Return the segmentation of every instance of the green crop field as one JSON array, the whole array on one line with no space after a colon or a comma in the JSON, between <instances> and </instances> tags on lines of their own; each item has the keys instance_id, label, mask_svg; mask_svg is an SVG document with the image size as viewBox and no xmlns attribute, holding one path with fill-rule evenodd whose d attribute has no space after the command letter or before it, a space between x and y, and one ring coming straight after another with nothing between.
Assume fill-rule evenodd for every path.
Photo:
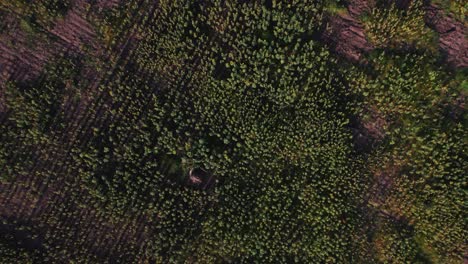
<instances>
[{"instance_id":1,"label":"green crop field","mask_svg":"<svg viewBox=\"0 0 468 264\"><path fill-rule=\"evenodd\" d=\"M0 0L0 263L461 263L468 262L467 154L468 144L466 103L468 88L468 33L464 1L308 0L201 1L173 0Z\"/></svg>"}]
</instances>

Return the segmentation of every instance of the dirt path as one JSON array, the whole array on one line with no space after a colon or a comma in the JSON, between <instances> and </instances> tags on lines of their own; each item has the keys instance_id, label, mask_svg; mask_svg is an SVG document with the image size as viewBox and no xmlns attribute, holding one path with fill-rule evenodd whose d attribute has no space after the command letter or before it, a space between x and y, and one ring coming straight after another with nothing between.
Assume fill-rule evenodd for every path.
<instances>
[{"instance_id":1,"label":"dirt path","mask_svg":"<svg viewBox=\"0 0 468 264\"><path fill-rule=\"evenodd\" d=\"M324 42L329 44L332 50L339 55L353 62L360 62L364 54L371 51L373 47L366 38L363 26L358 17L365 12L369 11L374 6L373 1L359 0L349 0L347 7L347 13L339 13L328 17L328 26L321 37Z\"/></svg>"},{"instance_id":2,"label":"dirt path","mask_svg":"<svg viewBox=\"0 0 468 264\"><path fill-rule=\"evenodd\" d=\"M468 45L467 30L464 24L444 12L434 5L430 5L426 10L426 15L425 19L427 25L439 34L439 48L446 56L447 63L451 66L457 68L464 68L468 67Z\"/></svg>"}]
</instances>

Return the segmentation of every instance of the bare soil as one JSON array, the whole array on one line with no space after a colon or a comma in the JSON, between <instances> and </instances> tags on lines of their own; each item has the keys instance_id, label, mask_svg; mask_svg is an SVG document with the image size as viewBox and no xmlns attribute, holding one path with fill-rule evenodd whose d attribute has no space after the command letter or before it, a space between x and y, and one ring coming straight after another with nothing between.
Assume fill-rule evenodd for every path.
<instances>
[{"instance_id":1,"label":"bare soil","mask_svg":"<svg viewBox=\"0 0 468 264\"><path fill-rule=\"evenodd\" d=\"M426 16L425 18L426 24L439 34L439 48L446 56L447 63L451 66L457 68L466 68L468 65L468 47L467 30L464 24L446 13L445 11L440 9L436 5L431 5L426 8Z\"/></svg>"},{"instance_id":2,"label":"bare soil","mask_svg":"<svg viewBox=\"0 0 468 264\"><path fill-rule=\"evenodd\" d=\"M365 34L363 26L359 20L359 16L366 12L370 11L374 4L373 1L359 0L349 0L347 8L349 13L337 14L329 17L328 26L322 35L322 39L329 44L332 50L336 53L353 62L360 62L364 53L370 52L373 48L372 44L367 40Z\"/></svg>"}]
</instances>

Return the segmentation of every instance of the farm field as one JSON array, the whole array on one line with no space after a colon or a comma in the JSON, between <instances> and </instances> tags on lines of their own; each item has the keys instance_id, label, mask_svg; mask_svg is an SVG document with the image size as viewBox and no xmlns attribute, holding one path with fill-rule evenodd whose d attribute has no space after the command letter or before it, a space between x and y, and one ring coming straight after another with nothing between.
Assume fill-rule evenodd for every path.
<instances>
[{"instance_id":1,"label":"farm field","mask_svg":"<svg viewBox=\"0 0 468 264\"><path fill-rule=\"evenodd\" d=\"M466 102L468 90L468 67L467 4L461 0L289 0L211 0L0 0L0 263L468 263L467 156L468 144Z\"/></svg>"}]
</instances>

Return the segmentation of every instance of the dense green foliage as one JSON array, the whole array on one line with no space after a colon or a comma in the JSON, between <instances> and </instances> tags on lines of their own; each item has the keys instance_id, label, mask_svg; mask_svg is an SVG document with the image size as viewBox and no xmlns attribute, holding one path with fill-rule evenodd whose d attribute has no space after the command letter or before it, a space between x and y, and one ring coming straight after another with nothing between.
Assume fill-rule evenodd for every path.
<instances>
[{"instance_id":1,"label":"dense green foliage","mask_svg":"<svg viewBox=\"0 0 468 264\"><path fill-rule=\"evenodd\" d=\"M28 192L19 203L25 207L13 213L28 216L24 223L1 214L0 261L28 263L107 263L407 263L461 263L467 250L466 201L467 138L464 103L466 95L466 73L450 71L429 55L433 48L428 40L432 33L423 23L422 2L415 1L407 10L378 6L364 23L368 37L378 49L367 55L367 65L352 65L332 53L318 36L324 27L324 18L337 1L181 1L143 1L133 1L90 15L107 57L93 59L91 54L61 54L47 65L36 80L25 82L8 81L5 88L6 110L0 113L0 190L22 188ZM52 10L46 23L67 12L68 5L61 1L18 2L7 7L28 10ZM358 141L356 132L359 128L369 137L367 143ZM109 249L103 245L117 239L120 244ZM193 169L206 172L197 178L193 180ZM99 78L84 77L90 71L96 71ZM16 200L13 193L2 200Z\"/></svg>"},{"instance_id":2,"label":"dense green foliage","mask_svg":"<svg viewBox=\"0 0 468 264\"><path fill-rule=\"evenodd\" d=\"M423 47L427 49L431 49L431 42L434 42L434 33L425 25L424 18L425 13L422 0L416 0L414 1L410 1L409 7L403 10L399 8L393 2L389 7L387 3L384 7L379 6L372 11L365 20L364 24L368 38L377 48L388 47L394 48L403 45L413 46L418 48Z\"/></svg>"},{"instance_id":3,"label":"dense green foliage","mask_svg":"<svg viewBox=\"0 0 468 264\"><path fill-rule=\"evenodd\" d=\"M372 77L364 73L350 74L350 83L360 94L365 95L363 105L371 105L376 108L360 108L360 114L364 116L384 116L386 120L386 134L381 146L373 155L376 160L368 163L371 168L377 168L378 177L386 177L391 186L383 202L370 202L371 206L383 212L385 220L378 220L379 232L376 236L376 240L383 248L379 258L385 262L420 262L451 263L457 259L456 255L465 250L466 222L460 220L464 214L466 195L464 188L465 182L467 140L464 126L466 117L463 110L457 102L464 96L458 80L433 66L435 62L424 54L401 54L387 55L383 53L372 60L375 65ZM401 241L398 236L406 237Z\"/></svg>"}]
</instances>

